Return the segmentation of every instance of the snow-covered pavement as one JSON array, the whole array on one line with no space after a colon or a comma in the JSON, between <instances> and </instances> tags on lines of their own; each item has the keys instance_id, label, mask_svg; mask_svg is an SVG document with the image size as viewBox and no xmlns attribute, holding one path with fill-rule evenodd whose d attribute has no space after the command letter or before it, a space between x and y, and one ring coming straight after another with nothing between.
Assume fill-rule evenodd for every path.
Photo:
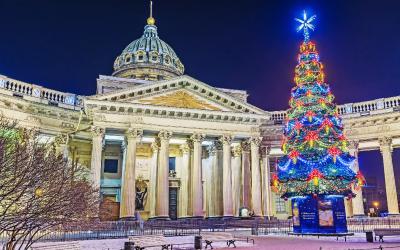
<instances>
[{"instance_id":1,"label":"snow-covered pavement","mask_svg":"<svg viewBox=\"0 0 400 250\"><path fill-rule=\"evenodd\" d=\"M384 250L400 250L400 237L386 237L384 243L377 242L371 243L366 242L365 234L357 234L354 236L347 238L347 242L342 238L337 241L336 238L330 237L323 237L319 238L310 236L306 237L302 237L282 235L276 235L258 236L250 237L255 239L255 245L242 241L238 241L236 250L264 249L273 250L349 250L374 249L378 250L381 245ZM91 240L79 241L82 250L119 250L123 249L124 243L128 239L108 239L104 240ZM183 236L181 237L171 237L171 240L177 244L190 241L194 242L194 236ZM214 248L227 249L225 242L213 243ZM193 249L193 244L188 245L178 245L173 249ZM43 244L58 244L56 243L40 243ZM159 247L157 248L147 248L150 249L162 249Z\"/></svg>"}]
</instances>

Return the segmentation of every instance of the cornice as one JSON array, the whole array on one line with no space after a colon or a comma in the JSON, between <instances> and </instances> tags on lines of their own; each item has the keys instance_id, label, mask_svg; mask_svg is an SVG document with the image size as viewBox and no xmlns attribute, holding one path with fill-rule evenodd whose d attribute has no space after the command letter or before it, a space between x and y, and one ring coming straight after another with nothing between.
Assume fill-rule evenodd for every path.
<instances>
[{"instance_id":1,"label":"cornice","mask_svg":"<svg viewBox=\"0 0 400 250\"><path fill-rule=\"evenodd\" d=\"M202 97L226 107L226 108L240 112L247 113L252 113L268 115L265 111L246 102L236 97L223 92L223 91L195 79L189 76L186 75L163 81L158 81L153 83L145 84L128 88L114 92L95 96L87 97L87 100L102 100L123 101L130 98L142 97L154 93L159 94L164 92L167 90L183 88L183 87Z\"/></svg>"}]
</instances>

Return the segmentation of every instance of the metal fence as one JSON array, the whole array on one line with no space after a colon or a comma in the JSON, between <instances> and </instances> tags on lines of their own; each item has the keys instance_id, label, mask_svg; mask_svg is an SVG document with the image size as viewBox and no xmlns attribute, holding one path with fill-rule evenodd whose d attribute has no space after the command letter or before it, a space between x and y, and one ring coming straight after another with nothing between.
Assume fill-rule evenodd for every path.
<instances>
[{"instance_id":1,"label":"metal fence","mask_svg":"<svg viewBox=\"0 0 400 250\"><path fill-rule=\"evenodd\" d=\"M125 238L129 236L138 235L149 235L162 234L168 236L178 236L197 235L204 231L246 230L251 230L251 235L286 234L293 231L293 227L292 220L279 220L257 219L242 220L236 219L184 219L186 220L168 221L148 221L144 222L132 221L100 222L73 224L60 228L49 231L45 231L38 234L40 241L60 241L79 240L102 239ZM348 220L348 228L349 232L359 233L371 231L382 228L400 228L400 218L352 218ZM6 235L0 235L0 243L6 239Z\"/></svg>"},{"instance_id":2,"label":"metal fence","mask_svg":"<svg viewBox=\"0 0 400 250\"><path fill-rule=\"evenodd\" d=\"M374 217L370 218L366 217L367 218L350 218L347 220L348 230L351 232L357 233L364 232L373 231L374 229L378 229L387 228L400 229L400 218L381 217L381 218L378 217L374 218Z\"/></svg>"}]
</instances>

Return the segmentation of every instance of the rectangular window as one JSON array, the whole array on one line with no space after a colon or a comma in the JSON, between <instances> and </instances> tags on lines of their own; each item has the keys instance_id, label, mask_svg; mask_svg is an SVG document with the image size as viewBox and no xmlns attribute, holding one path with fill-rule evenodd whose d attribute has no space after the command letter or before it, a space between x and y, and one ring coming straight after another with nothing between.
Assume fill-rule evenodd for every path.
<instances>
[{"instance_id":1,"label":"rectangular window","mask_svg":"<svg viewBox=\"0 0 400 250\"><path fill-rule=\"evenodd\" d=\"M275 202L276 212L279 213L286 213L286 205L285 200L281 198L278 196L276 196Z\"/></svg>"},{"instance_id":2,"label":"rectangular window","mask_svg":"<svg viewBox=\"0 0 400 250\"><path fill-rule=\"evenodd\" d=\"M169 170L170 172L173 171L175 172L176 170L176 157L169 157Z\"/></svg>"},{"instance_id":3,"label":"rectangular window","mask_svg":"<svg viewBox=\"0 0 400 250\"><path fill-rule=\"evenodd\" d=\"M104 164L104 173L118 173L118 160L116 159L105 159Z\"/></svg>"}]
</instances>

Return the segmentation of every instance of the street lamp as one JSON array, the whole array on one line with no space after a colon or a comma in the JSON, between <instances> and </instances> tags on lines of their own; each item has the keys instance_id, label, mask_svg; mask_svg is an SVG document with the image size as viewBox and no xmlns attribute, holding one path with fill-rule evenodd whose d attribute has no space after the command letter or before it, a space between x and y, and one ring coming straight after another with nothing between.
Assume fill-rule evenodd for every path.
<instances>
[{"instance_id":1,"label":"street lamp","mask_svg":"<svg viewBox=\"0 0 400 250\"><path fill-rule=\"evenodd\" d=\"M378 201L375 201L372 203L375 208L375 212L377 217L378 217L378 213L379 203Z\"/></svg>"}]
</instances>

